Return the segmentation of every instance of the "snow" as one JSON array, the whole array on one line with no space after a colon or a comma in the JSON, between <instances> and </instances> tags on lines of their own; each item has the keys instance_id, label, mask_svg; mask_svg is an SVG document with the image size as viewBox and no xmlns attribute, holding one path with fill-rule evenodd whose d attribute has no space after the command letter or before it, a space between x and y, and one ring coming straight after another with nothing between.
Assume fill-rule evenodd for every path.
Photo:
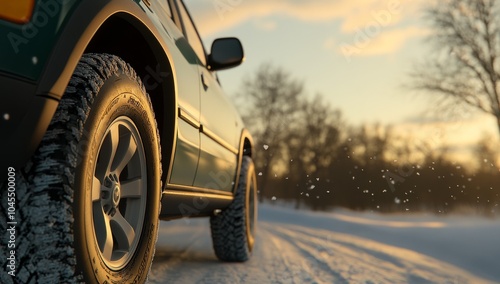
<instances>
[{"instance_id":1,"label":"snow","mask_svg":"<svg viewBox=\"0 0 500 284\"><path fill-rule=\"evenodd\" d=\"M150 275L150 283L417 283L448 283L452 284L473 283L500 283L499 259L500 255L500 220L466 216L439 217L434 215L385 215L339 211L331 213L319 213L275 207L268 204L260 204L258 232L254 254L251 260L245 263L227 263L219 262L212 251L208 219L185 219L161 223L155 258Z\"/></svg>"}]
</instances>

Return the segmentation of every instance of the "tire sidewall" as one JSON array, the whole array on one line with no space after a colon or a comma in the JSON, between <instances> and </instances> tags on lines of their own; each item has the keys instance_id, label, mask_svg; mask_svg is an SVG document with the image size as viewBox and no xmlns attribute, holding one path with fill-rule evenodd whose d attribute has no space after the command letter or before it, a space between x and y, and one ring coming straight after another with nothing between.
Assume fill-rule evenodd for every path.
<instances>
[{"instance_id":1,"label":"tire sidewall","mask_svg":"<svg viewBox=\"0 0 500 284\"><path fill-rule=\"evenodd\" d=\"M77 268L83 272L86 283L120 282L125 283L145 282L153 257L158 228L158 220L160 195L161 189L159 151L158 147L159 143L156 130L156 123L146 95L136 82L124 74L119 75L113 75L104 82L93 102L90 111L84 124L84 132L78 148L79 155L75 175L74 223L75 239L75 249L77 256ZM129 262L123 269L116 271L110 270L101 257L100 251L94 235L91 194L92 182L100 145L109 126L119 116L125 116L131 119L137 127L143 143L146 159L148 188L144 221L140 239L136 250ZM88 275L94 275L93 279L88 279Z\"/></svg>"},{"instance_id":2,"label":"tire sidewall","mask_svg":"<svg viewBox=\"0 0 500 284\"><path fill-rule=\"evenodd\" d=\"M253 162L251 158L246 159L248 166L247 171L245 175L246 182L245 191L245 226L247 243L248 249L250 253L252 252L254 247L256 230L257 214L257 195L256 197L257 189L257 185L255 171ZM253 197L253 210L254 214L251 216L250 212L251 206L250 201ZM252 218L253 218L254 226L252 231L250 224Z\"/></svg>"}]
</instances>

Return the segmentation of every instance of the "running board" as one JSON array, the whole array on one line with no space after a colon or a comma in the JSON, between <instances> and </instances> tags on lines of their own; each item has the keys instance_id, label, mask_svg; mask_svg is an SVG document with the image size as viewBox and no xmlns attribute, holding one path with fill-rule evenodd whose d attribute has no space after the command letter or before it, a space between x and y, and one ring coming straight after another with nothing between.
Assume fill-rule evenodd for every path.
<instances>
[{"instance_id":1,"label":"running board","mask_svg":"<svg viewBox=\"0 0 500 284\"><path fill-rule=\"evenodd\" d=\"M162 195L162 209L160 215L160 220L168 220L182 218L205 217L214 215L214 212L217 212L226 208L230 205L233 200L233 196L227 195L221 195L209 193L189 192L182 192L170 190L165 190Z\"/></svg>"}]
</instances>

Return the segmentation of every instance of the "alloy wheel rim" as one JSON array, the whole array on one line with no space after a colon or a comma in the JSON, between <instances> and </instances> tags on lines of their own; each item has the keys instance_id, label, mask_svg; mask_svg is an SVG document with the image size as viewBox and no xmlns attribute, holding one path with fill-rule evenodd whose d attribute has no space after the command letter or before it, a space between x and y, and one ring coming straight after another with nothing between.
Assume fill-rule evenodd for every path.
<instances>
[{"instance_id":1,"label":"alloy wheel rim","mask_svg":"<svg viewBox=\"0 0 500 284\"><path fill-rule=\"evenodd\" d=\"M255 188L253 179L252 178L250 179L248 207L249 205L249 207L247 211L248 213L247 219L248 217L249 241L250 249L252 249L254 240L255 230L255 214L256 216L255 208L256 210L255 203Z\"/></svg>"},{"instance_id":2,"label":"alloy wheel rim","mask_svg":"<svg viewBox=\"0 0 500 284\"><path fill-rule=\"evenodd\" d=\"M138 129L130 118L123 116L117 118L109 125L99 146L98 157L94 172L91 192L92 200L92 223L93 234L99 248L100 256L109 268L113 270L120 270L128 264L137 249L143 226L146 208L147 188L147 171L145 153L141 138Z\"/></svg>"}]
</instances>

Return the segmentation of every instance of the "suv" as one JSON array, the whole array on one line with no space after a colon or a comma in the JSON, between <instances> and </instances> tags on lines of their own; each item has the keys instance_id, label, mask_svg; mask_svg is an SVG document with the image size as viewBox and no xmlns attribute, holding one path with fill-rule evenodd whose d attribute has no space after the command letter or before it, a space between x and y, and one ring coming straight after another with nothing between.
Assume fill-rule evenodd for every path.
<instances>
[{"instance_id":1,"label":"suv","mask_svg":"<svg viewBox=\"0 0 500 284\"><path fill-rule=\"evenodd\" d=\"M0 2L0 84L1 88L0 121L0 164L5 174L2 178L0 228L3 233L2 252L0 282L60 283L64 282L109 283L145 283L152 262L158 233L159 221L185 217L209 217L215 254L220 260L241 262L249 258L253 249L256 217L256 180L252 157L253 141L239 116L222 92L215 72L239 65L244 58L241 42L235 38L215 39L208 56L185 5L179 0L107 0L17 0Z\"/></svg>"}]
</instances>

